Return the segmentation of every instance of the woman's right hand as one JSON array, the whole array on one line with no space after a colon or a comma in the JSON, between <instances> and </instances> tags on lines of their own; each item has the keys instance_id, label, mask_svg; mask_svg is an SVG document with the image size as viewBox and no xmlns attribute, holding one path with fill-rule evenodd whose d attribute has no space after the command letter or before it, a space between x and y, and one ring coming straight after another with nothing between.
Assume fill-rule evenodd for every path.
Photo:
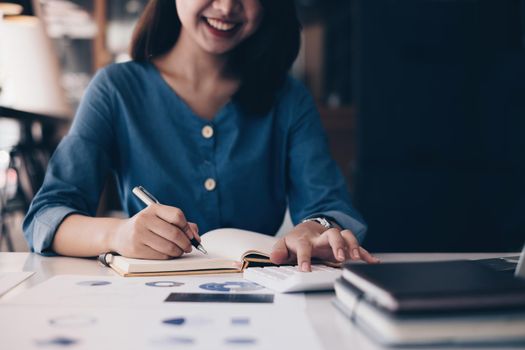
<instances>
[{"instance_id":1,"label":"woman's right hand","mask_svg":"<svg viewBox=\"0 0 525 350\"><path fill-rule=\"evenodd\" d=\"M154 259L166 259L178 257L184 253L188 253L192 251L192 246L190 242L190 238L195 237L196 240L200 242L200 238L197 225L193 223L187 222L184 213L179 208L158 204L152 204L147 207L130 218L122 220L121 224L118 225L110 241L112 251L116 252L124 256L133 258Z\"/></svg>"}]
</instances>

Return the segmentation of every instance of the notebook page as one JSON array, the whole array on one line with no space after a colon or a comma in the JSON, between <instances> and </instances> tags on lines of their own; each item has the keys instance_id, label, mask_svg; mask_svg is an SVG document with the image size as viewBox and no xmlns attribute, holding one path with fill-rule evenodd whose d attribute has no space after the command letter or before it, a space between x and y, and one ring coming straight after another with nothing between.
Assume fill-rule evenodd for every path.
<instances>
[{"instance_id":1,"label":"notebook page","mask_svg":"<svg viewBox=\"0 0 525 350\"><path fill-rule=\"evenodd\" d=\"M277 238L252 231L230 228L223 228L210 231L202 236L202 244L208 252L216 256L240 262L244 254L249 251L256 251L265 255L269 256L272 250L273 246L276 242Z\"/></svg>"}]
</instances>

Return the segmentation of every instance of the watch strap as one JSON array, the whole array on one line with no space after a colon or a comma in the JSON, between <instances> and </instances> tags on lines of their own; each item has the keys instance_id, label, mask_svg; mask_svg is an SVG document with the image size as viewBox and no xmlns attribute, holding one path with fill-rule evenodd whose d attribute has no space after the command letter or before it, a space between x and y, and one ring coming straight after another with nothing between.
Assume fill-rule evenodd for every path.
<instances>
[{"instance_id":1,"label":"watch strap","mask_svg":"<svg viewBox=\"0 0 525 350\"><path fill-rule=\"evenodd\" d=\"M319 216L317 217L313 217L307 218L301 221L301 223L307 222L314 221L318 223L324 227L327 230L331 228L335 227L331 221L325 217L323 216Z\"/></svg>"}]
</instances>

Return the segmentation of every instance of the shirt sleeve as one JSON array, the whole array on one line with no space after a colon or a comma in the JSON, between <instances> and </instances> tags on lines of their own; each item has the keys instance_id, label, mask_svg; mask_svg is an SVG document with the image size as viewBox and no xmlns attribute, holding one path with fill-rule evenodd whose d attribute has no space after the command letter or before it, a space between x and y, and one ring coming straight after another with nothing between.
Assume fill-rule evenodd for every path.
<instances>
[{"instance_id":1,"label":"shirt sleeve","mask_svg":"<svg viewBox=\"0 0 525 350\"><path fill-rule=\"evenodd\" d=\"M290 212L292 220L295 226L305 218L324 215L335 219L342 228L351 230L360 243L364 240L367 227L362 217L352 205L344 178L340 170L330 154L326 136L315 104L311 96L304 86L296 82L295 93L295 99L292 110L293 116L289 131L288 156L288 196Z\"/></svg>"},{"instance_id":2,"label":"shirt sleeve","mask_svg":"<svg viewBox=\"0 0 525 350\"><path fill-rule=\"evenodd\" d=\"M34 198L23 222L24 235L31 251L46 255L55 255L51 247L57 228L67 216L76 213L91 216L96 214L100 195L115 158L114 133L112 121L112 89L110 89L106 70L101 70L94 78L88 87L79 107L69 133L60 143L50 160L42 186Z\"/></svg>"}]
</instances>

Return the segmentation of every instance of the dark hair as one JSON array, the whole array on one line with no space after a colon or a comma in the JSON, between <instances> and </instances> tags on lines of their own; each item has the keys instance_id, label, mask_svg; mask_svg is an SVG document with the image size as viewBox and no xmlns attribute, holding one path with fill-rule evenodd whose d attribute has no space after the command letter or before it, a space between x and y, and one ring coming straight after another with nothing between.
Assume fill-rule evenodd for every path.
<instances>
[{"instance_id":1,"label":"dark hair","mask_svg":"<svg viewBox=\"0 0 525 350\"><path fill-rule=\"evenodd\" d=\"M292 64L297 56L300 45L300 25L293 0L259 0L264 10L263 18L257 31L232 51L230 64L229 68L241 77L241 85L234 98L246 112L253 114L262 114L269 111L274 101L277 90L281 87ZM166 53L173 47L177 40L179 35L181 24L176 11L175 0L150 0L134 31L131 47L131 57L137 61L147 61Z\"/></svg>"}]
</instances>

